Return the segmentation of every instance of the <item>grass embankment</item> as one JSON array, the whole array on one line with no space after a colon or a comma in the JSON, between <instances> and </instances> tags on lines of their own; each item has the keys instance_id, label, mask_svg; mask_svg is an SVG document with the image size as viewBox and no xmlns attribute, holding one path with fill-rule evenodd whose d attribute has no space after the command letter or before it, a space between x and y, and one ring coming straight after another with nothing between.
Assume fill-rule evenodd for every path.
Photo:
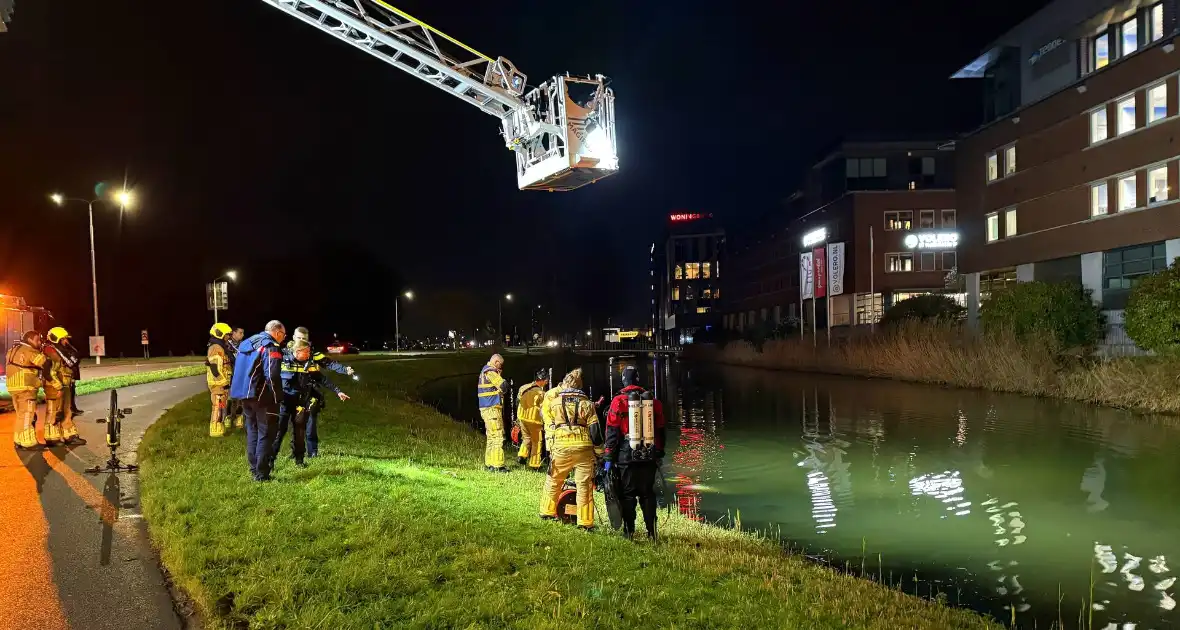
<instances>
[{"instance_id":1,"label":"grass embankment","mask_svg":"<svg viewBox=\"0 0 1180 630\"><path fill-rule=\"evenodd\" d=\"M833 340L831 348L823 338L814 348L810 339L768 340L759 351L748 342L736 341L720 349L693 352L691 357L725 364L884 378L1051 397L1153 412L1180 413L1180 362L1157 357L1130 357L1107 361L1083 359L1054 352L1049 345L1033 340L1019 340L1007 334L965 336L959 329L928 326L903 326L897 330L849 340Z\"/></svg>"},{"instance_id":2,"label":"grass embankment","mask_svg":"<svg viewBox=\"0 0 1180 630\"><path fill-rule=\"evenodd\" d=\"M203 374L205 370L204 365L195 365L167 369L146 371L116 376L83 380L78 382L76 389L77 396L81 396L119 388ZM11 400L11 395L5 390L0 387L0 400ZM44 395L42 391L38 396L39 400L44 400Z\"/></svg>"},{"instance_id":3,"label":"grass embankment","mask_svg":"<svg viewBox=\"0 0 1180 630\"><path fill-rule=\"evenodd\" d=\"M353 401L332 402L321 421L321 457L301 471L283 453L271 484L249 482L240 432L218 440L207 438L208 402L199 396L173 408L150 428L140 447L142 505L154 540L170 573L214 627L280 628L476 627L569 628L658 626L689 628L985 628L989 624L978 615L932 603L872 582L843 575L782 552L777 544L754 535L698 524L678 516L662 521L664 543L629 543L608 530L590 534L536 518L542 475L518 469L500 476L482 471L483 437L462 424L406 398L427 377L478 369L471 358L374 362L364 368L364 381L345 385Z\"/></svg>"}]
</instances>

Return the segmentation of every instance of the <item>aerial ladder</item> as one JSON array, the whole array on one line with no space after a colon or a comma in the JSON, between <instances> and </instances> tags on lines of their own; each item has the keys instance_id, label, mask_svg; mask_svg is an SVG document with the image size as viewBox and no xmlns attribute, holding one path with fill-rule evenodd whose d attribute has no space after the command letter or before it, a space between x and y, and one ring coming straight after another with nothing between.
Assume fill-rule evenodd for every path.
<instances>
[{"instance_id":1,"label":"aerial ladder","mask_svg":"<svg viewBox=\"0 0 1180 630\"><path fill-rule=\"evenodd\" d=\"M515 153L517 182L520 190L568 191L590 184L617 172L614 96L605 76L557 75L530 89L526 76L504 57L491 58L381 0L261 0L270 5L330 35L368 53L500 119L504 144Z\"/></svg>"}]
</instances>

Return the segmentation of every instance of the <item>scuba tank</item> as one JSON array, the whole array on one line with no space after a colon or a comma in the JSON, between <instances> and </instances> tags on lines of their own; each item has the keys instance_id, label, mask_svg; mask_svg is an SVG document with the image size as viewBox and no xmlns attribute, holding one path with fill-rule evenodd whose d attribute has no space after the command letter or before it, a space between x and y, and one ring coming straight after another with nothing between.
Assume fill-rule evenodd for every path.
<instances>
[{"instance_id":1,"label":"scuba tank","mask_svg":"<svg viewBox=\"0 0 1180 630\"><path fill-rule=\"evenodd\" d=\"M642 441L642 433L644 429L642 414L642 399L640 393L632 391L628 395L628 440L632 451L636 451L639 447Z\"/></svg>"},{"instance_id":2,"label":"scuba tank","mask_svg":"<svg viewBox=\"0 0 1180 630\"><path fill-rule=\"evenodd\" d=\"M641 423L642 429L642 445L645 449L654 448L655 429L654 422L654 398L652 392L644 391L641 396L642 419Z\"/></svg>"}]
</instances>

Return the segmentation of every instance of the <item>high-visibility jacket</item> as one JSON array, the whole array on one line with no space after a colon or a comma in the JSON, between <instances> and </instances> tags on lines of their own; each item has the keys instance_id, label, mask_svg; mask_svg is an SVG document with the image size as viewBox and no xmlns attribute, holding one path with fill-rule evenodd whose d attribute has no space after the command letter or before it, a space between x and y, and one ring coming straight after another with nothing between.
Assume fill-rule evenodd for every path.
<instances>
[{"instance_id":1,"label":"high-visibility jacket","mask_svg":"<svg viewBox=\"0 0 1180 630\"><path fill-rule=\"evenodd\" d=\"M228 388L232 380L233 367L231 363L222 340L211 338L207 349L206 372L207 387L211 390Z\"/></svg>"},{"instance_id":2,"label":"high-visibility jacket","mask_svg":"<svg viewBox=\"0 0 1180 630\"><path fill-rule=\"evenodd\" d=\"M42 374L47 358L44 353L23 342L17 342L6 353L6 387L10 393L29 392L35 392L42 386Z\"/></svg>"},{"instance_id":3,"label":"high-visibility jacket","mask_svg":"<svg viewBox=\"0 0 1180 630\"><path fill-rule=\"evenodd\" d=\"M594 405L583 391L577 389L570 388L562 390L548 402L548 417L545 429L546 442L551 451L587 447L595 447L595 451L601 451L604 440L603 431Z\"/></svg>"},{"instance_id":4,"label":"high-visibility jacket","mask_svg":"<svg viewBox=\"0 0 1180 630\"><path fill-rule=\"evenodd\" d=\"M477 384L478 405L480 409L502 407L502 389L504 380L499 371L491 365L485 365L480 373Z\"/></svg>"},{"instance_id":5,"label":"high-visibility jacket","mask_svg":"<svg viewBox=\"0 0 1180 630\"><path fill-rule=\"evenodd\" d=\"M68 388L73 381L72 365L68 365L56 349L51 346L43 349L43 354L47 359L43 372L43 386L48 397L52 391L55 394Z\"/></svg>"},{"instance_id":6,"label":"high-visibility jacket","mask_svg":"<svg viewBox=\"0 0 1180 630\"><path fill-rule=\"evenodd\" d=\"M558 394L562 391L563 387L559 386L550 389L545 392L539 406L543 424L547 427L552 423L552 419L550 416L550 404Z\"/></svg>"},{"instance_id":7,"label":"high-visibility jacket","mask_svg":"<svg viewBox=\"0 0 1180 630\"><path fill-rule=\"evenodd\" d=\"M544 392L541 387L535 382L525 384L519 389L518 396L518 402L517 417L521 422L533 424L538 424L542 422L541 413L541 403L544 397Z\"/></svg>"}]
</instances>

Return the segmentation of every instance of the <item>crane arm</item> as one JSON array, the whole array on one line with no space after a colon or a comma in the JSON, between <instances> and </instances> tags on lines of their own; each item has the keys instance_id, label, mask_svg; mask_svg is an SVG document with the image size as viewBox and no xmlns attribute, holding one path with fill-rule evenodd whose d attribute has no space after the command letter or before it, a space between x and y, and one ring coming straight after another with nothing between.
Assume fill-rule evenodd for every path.
<instances>
[{"instance_id":1,"label":"crane arm","mask_svg":"<svg viewBox=\"0 0 1180 630\"><path fill-rule=\"evenodd\" d=\"M261 0L266 3L334 37L368 53L501 119L526 107L516 94L492 82L503 77L512 66L505 60L491 58L381 0ZM517 75L519 79L518 95L524 88L524 75Z\"/></svg>"}]
</instances>

